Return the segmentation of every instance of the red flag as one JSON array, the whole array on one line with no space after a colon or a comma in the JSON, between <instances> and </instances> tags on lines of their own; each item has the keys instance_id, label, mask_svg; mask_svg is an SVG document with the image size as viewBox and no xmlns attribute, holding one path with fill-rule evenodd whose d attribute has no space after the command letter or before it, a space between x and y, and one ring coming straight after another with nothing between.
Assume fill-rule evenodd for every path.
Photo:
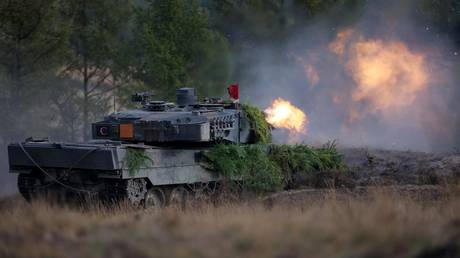
<instances>
[{"instance_id":1,"label":"red flag","mask_svg":"<svg viewBox=\"0 0 460 258\"><path fill-rule=\"evenodd\" d=\"M239 100L239 86L237 82L236 84L232 84L228 87L228 91L230 98L235 100Z\"/></svg>"}]
</instances>

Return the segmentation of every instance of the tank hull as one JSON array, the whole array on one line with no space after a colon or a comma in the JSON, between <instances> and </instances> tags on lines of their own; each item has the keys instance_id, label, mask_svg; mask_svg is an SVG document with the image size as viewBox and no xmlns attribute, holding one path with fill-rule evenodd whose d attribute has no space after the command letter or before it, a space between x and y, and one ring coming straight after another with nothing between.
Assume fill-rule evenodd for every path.
<instances>
[{"instance_id":1,"label":"tank hull","mask_svg":"<svg viewBox=\"0 0 460 258\"><path fill-rule=\"evenodd\" d=\"M41 167L62 168L85 169L107 171L114 171L119 169L117 150L116 146L103 146L88 144L72 144L60 143L38 142L31 142L29 143L13 143L8 146L8 152L9 164L11 172L22 169L35 168L36 166L23 150L23 147Z\"/></svg>"},{"instance_id":2,"label":"tank hull","mask_svg":"<svg viewBox=\"0 0 460 258\"><path fill-rule=\"evenodd\" d=\"M220 179L217 174L203 166L200 162L200 158L203 148L162 148L150 146L114 143L91 144L55 143L47 142L28 142L24 143L15 143L8 146L10 173L18 173L18 188L22 195L28 200L43 190L55 192L65 196L73 196L90 195L111 200L127 199L136 204L141 204L152 189L156 189L165 204L168 193L178 187L188 186L198 184L202 185L216 182ZM134 169L127 163L128 153L132 150L143 152L143 157L148 161Z\"/></svg>"}]
</instances>

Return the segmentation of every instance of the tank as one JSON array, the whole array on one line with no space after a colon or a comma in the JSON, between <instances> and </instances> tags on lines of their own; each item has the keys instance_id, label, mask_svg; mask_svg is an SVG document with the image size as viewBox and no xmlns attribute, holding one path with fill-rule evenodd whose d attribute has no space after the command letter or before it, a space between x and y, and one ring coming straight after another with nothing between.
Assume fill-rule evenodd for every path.
<instances>
[{"instance_id":1,"label":"tank","mask_svg":"<svg viewBox=\"0 0 460 258\"><path fill-rule=\"evenodd\" d=\"M8 150L10 173L18 173L18 189L27 202L44 194L51 194L65 200L76 200L82 197L98 198L105 201L114 202L126 200L134 206L157 207L179 202L182 206L189 196L199 193L215 191L221 178L201 162L204 151L214 144L224 142L250 144L255 142L254 132L248 119L240 105L231 94L233 101L224 101L218 98L206 98L198 103L195 88L182 88L177 90L176 103L150 100L151 94L139 93L132 96L132 100L138 103L139 108L111 114L101 121L92 124L92 140L86 143L51 142L47 140L37 140L29 139L23 142L10 144Z\"/></svg>"}]
</instances>

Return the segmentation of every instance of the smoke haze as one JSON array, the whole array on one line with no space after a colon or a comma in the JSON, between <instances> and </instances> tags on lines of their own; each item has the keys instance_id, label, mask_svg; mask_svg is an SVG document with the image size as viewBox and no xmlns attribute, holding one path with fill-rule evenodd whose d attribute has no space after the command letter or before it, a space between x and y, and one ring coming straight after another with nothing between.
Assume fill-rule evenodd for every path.
<instances>
[{"instance_id":1,"label":"smoke haze","mask_svg":"<svg viewBox=\"0 0 460 258\"><path fill-rule=\"evenodd\" d=\"M275 142L284 143L305 142L317 145L336 138L342 146L358 146L429 151L449 151L460 147L459 85L460 55L449 39L418 19L419 1L414 0L400 1L367 1L366 7L350 14L348 9L336 9L299 27L298 22L306 17L295 17L298 13L291 0L281 1L285 6L286 19L279 23L290 24L290 19L297 20L296 26L277 33L281 35L275 43L269 40L245 41L244 37L251 33L249 29L228 23L231 30L235 30L231 38L237 49L232 61L246 72L233 75L231 79L240 82L243 102L253 103L264 109L270 107L277 98L286 100L307 114L299 117L306 127L295 133L280 129L274 132ZM45 76L41 72L24 82L28 86L34 83L37 87L26 87L15 98L11 98L11 89L2 84L5 78L0 77L0 115L4 124L0 129L0 195L16 191L16 176L8 173L6 146L9 142L19 141L30 136L37 138L51 136L51 140L66 141L77 141L81 139L81 83L67 79ZM94 120L108 109L106 100L91 108L98 111L90 120ZM259 24L263 35L271 33L267 24ZM295 123L291 128L299 128ZM350 19L343 16L355 16ZM278 21L270 20L273 24Z\"/></svg>"},{"instance_id":2,"label":"smoke haze","mask_svg":"<svg viewBox=\"0 0 460 258\"><path fill-rule=\"evenodd\" d=\"M248 100L266 108L278 97L286 99L306 113L309 121L306 135L299 135L293 140L316 144L337 138L341 145L352 146L362 146L429 151L449 151L458 146L459 118L457 112L459 105L455 100L459 92L456 85L455 62L458 57L447 39L434 32L430 27L416 20L415 15L418 11L416 1L369 1L366 8L357 21L344 27L334 27L330 21L332 17L323 17L310 26L292 33L282 47L255 47L248 51L254 61L251 70L252 78L244 80L250 86L242 88L243 94ZM293 142L292 134L282 130L276 130L275 135L276 142Z\"/></svg>"}]
</instances>

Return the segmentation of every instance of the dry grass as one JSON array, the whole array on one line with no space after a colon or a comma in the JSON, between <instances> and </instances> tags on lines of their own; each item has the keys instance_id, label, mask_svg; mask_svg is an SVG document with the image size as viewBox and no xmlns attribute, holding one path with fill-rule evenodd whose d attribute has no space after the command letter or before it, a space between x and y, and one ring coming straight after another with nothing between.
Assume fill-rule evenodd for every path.
<instances>
[{"instance_id":1,"label":"dry grass","mask_svg":"<svg viewBox=\"0 0 460 258\"><path fill-rule=\"evenodd\" d=\"M123 206L107 209L98 205L88 210L61 207L41 202L28 205L18 198L4 201L0 205L0 257L420 257L460 257L460 190L455 187L441 189L442 194L432 199L425 197L416 199L417 194L407 195L393 189L379 188L368 191L365 198L357 198L355 194L350 194L328 191L315 198L307 198L302 202L294 202L287 204L283 201L276 201L267 207L266 202L254 200L220 206L205 205L183 212L172 208L154 212L135 211Z\"/></svg>"}]
</instances>

